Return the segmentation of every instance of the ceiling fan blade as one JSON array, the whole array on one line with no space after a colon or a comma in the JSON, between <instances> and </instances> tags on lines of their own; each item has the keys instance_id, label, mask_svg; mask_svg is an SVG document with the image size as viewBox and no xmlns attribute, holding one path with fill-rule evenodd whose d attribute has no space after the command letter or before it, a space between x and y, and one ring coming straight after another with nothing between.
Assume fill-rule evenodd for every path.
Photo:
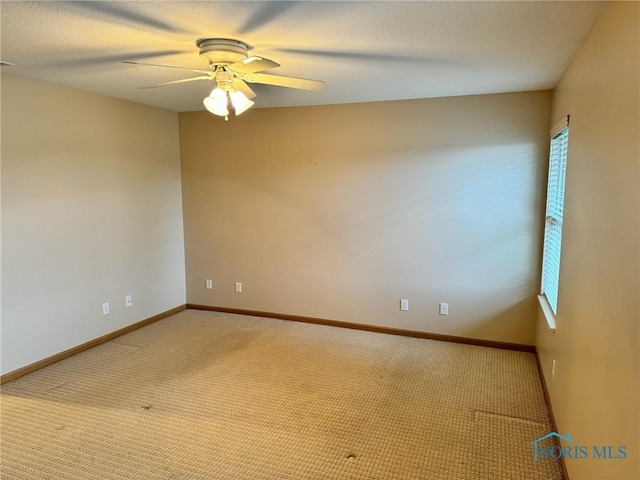
<instances>
[{"instance_id":1,"label":"ceiling fan blade","mask_svg":"<svg viewBox=\"0 0 640 480\"><path fill-rule=\"evenodd\" d=\"M260 73L250 73L248 74L243 74L240 78L251 83L257 83L285 87L316 91L321 89L325 86L323 81L305 79L299 78Z\"/></svg>"},{"instance_id":2,"label":"ceiling fan blade","mask_svg":"<svg viewBox=\"0 0 640 480\"><path fill-rule=\"evenodd\" d=\"M148 66L168 68L187 70L197 73L201 73L208 74L213 72L211 71L194 69L186 67L173 66L169 65L157 64L146 63L130 61L122 61L122 63L135 65Z\"/></svg>"},{"instance_id":3,"label":"ceiling fan blade","mask_svg":"<svg viewBox=\"0 0 640 480\"><path fill-rule=\"evenodd\" d=\"M232 87L241 92L249 99L254 98L257 96L255 92L242 80L236 77L232 81Z\"/></svg>"},{"instance_id":4,"label":"ceiling fan blade","mask_svg":"<svg viewBox=\"0 0 640 480\"><path fill-rule=\"evenodd\" d=\"M251 56L225 67L226 70L230 70L241 73L251 73L260 72L269 69L275 68L281 65L271 60L256 56Z\"/></svg>"},{"instance_id":5,"label":"ceiling fan blade","mask_svg":"<svg viewBox=\"0 0 640 480\"><path fill-rule=\"evenodd\" d=\"M212 80L216 77L212 75L208 75L206 76L200 76L166 82L154 85L142 87L138 87L141 89L146 89L175 84L185 83L194 81L203 80Z\"/></svg>"},{"instance_id":6,"label":"ceiling fan blade","mask_svg":"<svg viewBox=\"0 0 640 480\"><path fill-rule=\"evenodd\" d=\"M0 66L15 66L15 64L9 62L1 61L0 62Z\"/></svg>"}]
</instances>

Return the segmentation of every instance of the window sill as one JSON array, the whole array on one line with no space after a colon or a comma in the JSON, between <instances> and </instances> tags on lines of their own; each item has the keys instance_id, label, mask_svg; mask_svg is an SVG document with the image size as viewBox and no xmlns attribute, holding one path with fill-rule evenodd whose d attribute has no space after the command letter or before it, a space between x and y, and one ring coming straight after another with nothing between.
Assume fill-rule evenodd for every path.
<instances>
[{"instance_id":1,"label":"window sill","mask_svg":"<svg viewBox=\"0 0 640 480\"><path fill-rule=\"evenodd\" d=\"M538 300L541 308L544 315L550 331L555 333L556 327L556 321L555 316L547 299L545 295L538 295Z\"/></svg>"}]
</instances>

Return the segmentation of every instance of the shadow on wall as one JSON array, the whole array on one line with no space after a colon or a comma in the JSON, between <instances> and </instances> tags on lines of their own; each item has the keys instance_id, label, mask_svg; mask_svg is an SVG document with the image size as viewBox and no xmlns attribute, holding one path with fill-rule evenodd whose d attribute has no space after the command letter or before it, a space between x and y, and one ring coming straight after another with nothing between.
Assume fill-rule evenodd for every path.
<instances>
[{"instance_id":1,"label":"shadow on wall","mask_svg":"<svg viewBox=\"0 0 640 480\"><path fill-rule=\"evenodd\" d=\"M507 337L516 338L520 336L522 331L527 329L523 327L523 322L531 323L531 328L535 327L536 318L532 318L532 311L535 312L538 307L537 298L527 298L506 309L481 317L466 329L460 333L461 336L478 339L492 340L496 338ZM535 332L528 339L523 339L520 343L531 345L535 345Z\"/></svg>"},{"instance_id":2,"label":"shadow on wall","mask_svg":"<svg viewBox=\"0 0 640 480\"><path fill-rule=\"evenodd\" d=\"M191 243L189 266L206 264L222 278L220 283L232 285L234 275L241 276L249 287L243 297L221 295L216 305L352 321L385 322L380 313L402 296L448 299L464 306L465 316L481 322L496 310L509 311L516 302L536 298L539 276L540 205L538 150L534 144L488 146L431 152L427 158L408 152L397 152L397 158L371 157L366 164L328 160L324 166L309 165L302 161L283 160L277 165L266 160L254 169L227 164L211 165L212 176L191 183L202 196L197 234L198 244ZM535 310L517 309L530 323L532 335ZM356 303L375 305L369 312ZM347 312L360 312L360 321Z\"/></svg>"},{"instance_id":3,"label":"shadow on wall","mask_svg":"<svg viewBox=\"0 0 640 480\"><path fill-rule=\"evenodd\" d=\"M188 303L288 314L461 336L498 334L492 340L533 343L536 310L533 301L538 291L545 163L548 142L549 92L522 93L372 104L282 109L258 109L240 122L224 126L225 140L211 152L211 131L221 132L208 117L196 113L180 115L188 295ZM437 303L446 300L461 315L444 322L437 312ZM201 285L214 271L220 289L207 292ZM226 287L241 279L247 288L241 296ZM398 300L407 297L411 305L409 312L399 313ZM508 334L519 321L519 334ZM507 320L510 313L520 318Z\"/></svg>"}]
</instances>

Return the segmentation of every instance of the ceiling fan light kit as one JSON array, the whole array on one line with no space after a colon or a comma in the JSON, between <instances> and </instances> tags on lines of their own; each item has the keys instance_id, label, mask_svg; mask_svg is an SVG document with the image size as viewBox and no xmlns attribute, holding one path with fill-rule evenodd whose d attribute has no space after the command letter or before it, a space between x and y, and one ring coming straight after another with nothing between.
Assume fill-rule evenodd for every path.
<instances>
[{"instance_id":1,"label":"ceiling fan light kit","mask_svg":"<svg viewBox=\"0 0 640 480\"><path fill-rule=\"evenodd\" d=\"M250 100L241 92L234 89L225 90L219 86L213 89L210 95L203 100L204 107L211 113L220 116L224 116L227 121L229 112L228 105L230 102L235 112L236 116L241 114L254 105L254 102Z\"/></svg>"},{"instance_id":2,"label":"ceiling fan light kit","mask_svg":"<svg viewBox=\"0 0 640 480\"><path fill-rule=\"evenodd\" d=\"M210 70L201 70L165 65L150 64L127 61L122 63L160 67L186 69L200 74L199 76L171 81L145 88L151 88L168 85L203 80L216 80L216 86L208 97L203 100L204 107L212 114L225 117L228 121L230 103L236 115L240 115L255 104L252 100L256 95L247 83L255 83L308 90L321 90L324 86L324 82L320 81L262 73L263 71L278 67L279 64L271 60L257 56L248 56L248 52L252 47L240 40L221 38L206 38L196 41L200 57L208 63Z\"/></svg>"}]
</instances>

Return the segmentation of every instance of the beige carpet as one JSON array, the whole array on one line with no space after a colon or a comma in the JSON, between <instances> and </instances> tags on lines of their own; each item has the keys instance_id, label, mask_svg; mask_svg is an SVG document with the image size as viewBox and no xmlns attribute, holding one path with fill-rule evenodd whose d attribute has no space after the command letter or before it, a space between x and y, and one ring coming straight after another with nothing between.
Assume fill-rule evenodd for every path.
<instances>
[{"instance_id":1,"label":"beige carpet","mask_svg":"<svg viewBox=\"0 0 640 480\"><path fill-rule=\"evenodd\" d=\"M188 310L3 385L1 393L1 479L376 479L535 480L562 478L554 460L533 461L532 440L552 430L533 354L238 315Z\"/></svg>"}]
</instances>

